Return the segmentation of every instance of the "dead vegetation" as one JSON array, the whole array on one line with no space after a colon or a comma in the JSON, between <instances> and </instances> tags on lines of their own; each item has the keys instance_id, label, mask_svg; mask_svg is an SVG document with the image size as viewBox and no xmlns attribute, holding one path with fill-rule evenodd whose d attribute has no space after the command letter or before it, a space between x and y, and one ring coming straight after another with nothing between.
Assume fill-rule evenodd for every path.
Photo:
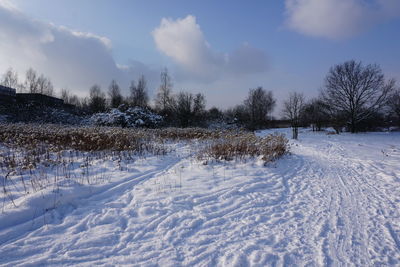
<instances>
[{"instance_id":1,"label":"dead vegetation","mask_svg":"<svg viewBox=\"0 0 400 267\"><path fill-rule=\"evenodd\" d=\"M248 156L252 157L261 156L263 160L268 161L274 160L288 152L288 141L283 135L270 135L263 138L255 136L252 132L238 131L216 131L198 128L189 128L139 129L111 127L81 127L50 125L24 124L10 124L0 127L0 143L9 147L29 149L31 157L40 159L39 155L47 155L51 152L58 152L70 149L75 151L90 152L99 152L103 151L117 152L128 151L134 154L164 155L169 151L163 144L170 142L198 140L204 144L204 148L199 151L198 158L210 157L221 160L243 159ZM8 158L3 160L13 166L12 161Z\"/></svg>"},{"instance_id":2,"label":"dead vegetation","mask_svg":"<svg viewBox=\"0 0 400 267\"><path fill-rule=\"evenodd\" d=\"M225 136L240 135L246 133L242 131L216 131L198 128L169 128L157 129L106 127L86 127L64 126L48 124L43 125L33 124L7 124L0 127L0 143L27 148L34 148L40 145L47 144L52 151L57 151L67 149L72 149L82 151L98 151L111 150L116 151L133 150L139 152L151 152L156 155L165 153L162 151L158 151L155 147L151 146L169 141L205 140L222 138Z\"/></svg>"},{"instance_id":3,"label":"dead vegetation","mask_svg":"<svg viewBox=\"0 0 400 267\"><path fill-rule=\"evenodd\" d=\"M12 191L22 192L27 194L51 187L57 190L59 186L66 183L95 184L106 182L110 179L98 165L111 164L119 170L129 172L130 164L139 159L145 160L149 156L161 156L173 151L175 143L182 142L188 143L191 155L196 155L199 160L245 160L249 158L258 157L266 162L274 161L288 152L288 141L283 135L270 135L263 138L255 136L253 133L241 131L217 131L195 128L178 129L180 128L145 129L102 127L84 127L29 124L9 124L0 126L0 184L1 192L0 197L3 203L3 210L6 201L13 203L15 197Z\"/></svg>"},{"instance_id":4,"label":"dead vegetation","mask_svg":"<svg viewBox=\"0 0 400 267\"><path fill-rule=\"evenodd\" d=\"M251 157L261 157L262 161L268 162L276 160L288 152L288 140L282 135L269 135L263 138L259 137L249 133L248 134L234 135L229 135L219 139L214 140L207 145L205 149L203 149L199 155L199 159L206 159L210 158L218 160L242 160Z\"/></svg>"},{"instance_id":5,"label":"dead vegetation","mask_svg":"<svg viewBox=\"0 0 400 267\"><path fill-rule=\"evenodd\" d=\"M134 151L138 153L150 152L156 155L165 154L163 147L151 142L154 137L142 130L104 127L81 127L50 125L24 124L12 124L10 125L3 125L0 130L0 142L14 147L22 147L30 149L35 149L41 146L44 146L51 151L59 151L67 149L71 149L79 151L103 151L107 150L114 151Z\"/></svg>"}]
</instances>

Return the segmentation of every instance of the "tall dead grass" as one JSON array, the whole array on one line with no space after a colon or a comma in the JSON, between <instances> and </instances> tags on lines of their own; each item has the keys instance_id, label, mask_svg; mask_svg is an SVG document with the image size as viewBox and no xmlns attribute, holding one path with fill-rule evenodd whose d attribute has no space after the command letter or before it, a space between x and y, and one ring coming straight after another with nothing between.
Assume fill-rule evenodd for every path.
<instances>
[{"instance_id":1,"label":"tall dead grass","mask_svg":"<svg viewBox=\"0 0 400 267\"><path fill-rule=\"evenodd\" d=\"M32 156L69 149L88 152L103 151L130 151L137 154L149 153L153 155L162 155L168 152L163 144L168 141L173 142L195 140L203 141L205 148L200 150L199 158L208 157L225 160L242 159L248 156L252 157L261 156L266 161L274 160L288 152L288 141L283 135L270 135L263 138L255 136L253 133L241 131L219 131L196 128L188 128L184 129L176 128L154 129L128 129L112 127L77 127L53 125L23 124L10 124L0 126L0 143L10 146L30 149Z\"/></svg>"},{"instance_id":2,"label":"tall dead grass","mask_svg":"<svg viewBox=\"0 0 400 267\"><path fill-rule=\"evenodd\" d=\"M76 182L82 184L91 184L100 183L108 180L101 168L96 168L103 162L114 162L120 171L128 170L128 165L139 157L144 159L149 155L164 155L171 151L170 143L185 142L194 142L190 144L191 154L195 154L200 160L243 160L254 157L259 157L266 162L274 161L288 152L288 141L283 135L270 135L263 138L255 136L253 133L241 131L219 131L195 128L135 129L128 129L108 127L81 127L50 125L25 124L0 125L0 190L0 199L3 199L3 207L7 198L13 202L12 191L18 187L22 187L19 191L28 194L50 186L58 187L59 182Z\"/></svg>"},{"instance_id":3,"label":"tall dead grass","mask_svg":"<svg viewBox=\"0 0 400 267\"><path fill-rule=\"evenodd\" d=\"M269 135L263 138L254 135L249 133L250 134L245 134L229 136L229 135L219 139L214 140L208 144L206 146L199 155L199 158L204 159L208 159L210 158L218 160L242 160L251 157L259 157L266 162L274 161L287 153L289 149L288 144L288 140L282 135Z\"/></svg>"}]
</instances>

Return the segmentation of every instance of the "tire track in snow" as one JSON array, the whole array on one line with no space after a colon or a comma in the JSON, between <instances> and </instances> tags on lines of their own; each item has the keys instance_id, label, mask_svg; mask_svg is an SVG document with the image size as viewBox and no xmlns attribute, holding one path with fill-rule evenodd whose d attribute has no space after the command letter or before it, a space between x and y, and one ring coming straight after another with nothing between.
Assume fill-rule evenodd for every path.
<instances>
[{"instance_id":1,"label":"tire track in snow","mask_svg":"<svg viewBox=\"0 0 400 267\"><path fill-rule=\"evenodd\" d=\"M65 203L60 207L45 212L41 215L40 214L33 218L28 217L28 221L19 224L6 229L1 230L0 243L2 247L2 257L0 257L0 267L3 261L7 260L7 265L25 261L24 257L35 257L40 249L44 251L48 250L47 246L60 247L66 252L68 261L75 264L89 260L87 256L82 248L72 249L74 244L79 244L82 238L81 232L90 231L98 226L113 223L118 226L123 230L123 217L120 213L110 214L109 204L129 193L132 188L139 185L148 179L180 163L181 158L169 160L167 164L163 164L154 170L147 171L139 175L135 175L114 183L108 184L102 187L88 196L80 199L77 205ZM55 244L51 244L47 238L41 243L20 255L12 257L7 257L6 255L14 255L14 251L18 244L34 239L36 235L39 236L48 229L50 225L49 237L52 233L57 237L60 233L67 232L69 237L65 239L60 236L58 240L52 236ZM33 224L40 216L47 216L48 221L44 220L40 223ZM111 240L110 244L117 245L117 240L108 234L105 238L109 237ZM87 246L97 246L96 243L101 244L101 240L95 240L94 243L87 242ZM69 241L70 249L63 245L65 240ZM90 253L96 252L94 250L85 252ZM76 226L76 221L80 222ZM56 261L52 263L57 265Z\"/></svg>"},{"instance_id":2,"label":"tire track in snow","mask_svg":"<svg viewBox=\"0 0 400 267\"><path fill-rule=\"evenodd\" d=\"M352 161L350 156L346 155L346 150L339 144L328 143L329 148L326 154L321 153L321 158L327 158L326 163L332 165L327 167L327 173L331 181L335 183L331 190L336 193L340 200L336 206L336 214L332 212L333 207L331 207L331 218L330 226L333 226L335 218L340 223L336 224L336 228L330 228L329 234L330 238L325 241L330 253L326 255L326 264L335 263L331 258L340 260L340 264L353 264L360 266L379 264L386 262L399 262L399 256L398 252L392 250L396 247L396 241L392 242L387 238L388 234L385 233L387 226L392 224L385 222L388 220L395 221L399 221L398 212L398 208L393 208L394 203L375 187L370 184L368 180L375 178L365 169L361 174L357 170L357 161ZM388 207L392 207L392 212L398 213L392 217L381 216L375 211L380 210L385 214ZM397 234L393 230L388 232L394 234L396 240ZM378 251L371 251L371 247L375 248Z\"/></svg>"}]
</instances>

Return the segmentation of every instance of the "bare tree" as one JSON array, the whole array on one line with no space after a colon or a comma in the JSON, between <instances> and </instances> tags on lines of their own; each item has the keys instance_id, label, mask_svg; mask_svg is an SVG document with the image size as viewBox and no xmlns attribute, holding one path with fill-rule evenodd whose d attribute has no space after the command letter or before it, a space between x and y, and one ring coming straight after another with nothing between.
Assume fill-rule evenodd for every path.
<instances>
[{"instance_id":1,"label":"bare tree","mask_svg":"<svg viewBox=\"0 0 400 267\"><path fill-rule=\"evenodd\" d=\"M180 92L176 97L174 107L175 115L178 122L181 127L186 127L195 125L198 126L202 125L204 122L206 110L205 112L205 105L206 101L204 95L200 93L194 95L188 92Z\"/></svg>"},{"instance_id":2,"label":"bare tree","mask_svg":"<svg viewBox=\"0 0 400 267\"><path fill-rule=\"evenodd\" d=\"M272 111L276 104L276 100L274 99L271 91L267 91L260 87L254 89L250 89L247 99L243 102L248 112L250 119L250 128L255 129L266 126L268 120L268 116Z\"/></svg>"},{"instance_id":3,"label":"bare tree","mask_svg":"<svg viewBox=\"0 0 400 267\"><path fill-rule=\"evenodd\" d=\"M30 67L26 73L26 76L23 88L29 93L37 93L52 96L54 92L54 87L50 79L46 77L42 74L39 76L35 70L31 68Z\"/></svg>"},{"instance_id":4,"label":"bare tree","mask_svg":"<svg viewBox=\"0 0 400 267\"><path fill-rule=\"evenodd\" d=\"M109 88L108 93L110 100L110 107L113 108L117 108L122 104L123 100L123 98L121 94L120 88L116 81L114 80L112 80L110 85Z\"/></svg>"},{"instance_id":5,"label":"bare tree","mask_svg":"<svg viewBox=\"0 0 400 267\"><path fill-rule=\"evenodd\" d=\"M19 87L18 80L18 74L11 68L9 68L4 74L1 81L1 85L12 88L16 89Z\"/></svg>"},{"instance_id":6,"label":"bare tree","mask_svg":"<svg viewBox=\"0 0 400 267\"><path fill-rule=\"evenodd\" d=\"M130 95L128 98L129 105L135 107L137 103L136 97L137 93L137 88L135 80L132 80L130 83L129 87Z\"/></svg>"},{"instance_id":7,"label":"bare tree","mask_svg":"<svg viewBox=\"0 0 400 267\"><path fill-rule=\"evenodd\" d=\"M213 121L217 121L222 120L224 115L223 112L216 107L211 107L207 112L207 119Z\"/></svg>"},{"instance_id":8,"label":"bare tree","mask_svg":"<svg viewBox=\"0 0 400 267\"><path fill-rule=\"evenodd\" d=\"M180 92L176 97L176 113L181 127L187 127L192 124L193 114L192 116L193 108L193 96L191 93L185 92Z\"/></svg>"},{"instance_id":9,"label":"bare tree","mask_svg":"<svg viewBox=\"0 0 400 267\"><path fill-rule=\"evenodd\" d=\"M90 108L90 99L87 97L85 97L79 100L79 106L82 110L87 111L91 111Z\"/></svg>"},{"instance_id":10,"label":"bare tree","mask_svg":"<svg viewBox=\"0 0 400 267\"><path fill-rule=\"evenodd\" d=\"M354 133L358 131L357 127L359 123L367 119L378 112L387 102L387 97L394 88L395 84L394 80L385 81L384 75L378 65L371 65L363 66L361 62L356 62L353 60L335 66L331 68L325 80L325 87L322 92L322 96L325 102L328 106L331 114L335 117L342 116L350 127L351 132Z\"/></svg>"},{"instance_id":11,"label":"bare tree","mask_svg":"<svg viewBox=\"0 0 400 267\"><path fill-rule=\"evenodd\" d=\"M236 123L244 125L250 121L249 113L246 107L242 104L240 105L236 105L235 107L227 109L228 110L224 111L224 117L231 123Z\"/></svg>"},{"instance_id":12,"label":"bare tree","mask_svg":"<svg viewBox=\"0 0 400 267\"><path fill-rule=\"evenodd\" d=\"M65 88L61 89L61 98L64 102L65 103L69 104L70 100L70 93L68 89L63 89Z\"/></svg>"},{"instance_id":13,"label":"bare tree","mask_svg":"<svg viewBox=\"0 0 400 267\"><path fill-rule=\"evenodd\" d=\"M199 93L195 95L193 99L193 116L197 123L200 124L202 123L200 122L204 119L205 115L206 100L204 95L200 93Z\"/></svg>"},{"instance_id":14,"label":"bare tree","mask_svg":"<svg viewBox=\"0 0 400 267\"><path fill-rule=\"evenodd\" d=\"M24 86L25 90L29 93L38 93L38 86L39 88L38 81L37 72L33 69L31 68L30 67L26 73L26 76Z\"/></svg>"},{"instance_id":15,"label":"bare tree","mask_svg":"<svg viewBox=\"0 0 400 267\"><path fill-rule=\"evenodd\" d=\"M100 112L104 112L106 109L106 98L104 92L102 92L100 86L96 85L93 85L90 89L90 94L88 103L90 111L94 113Z\"/></svg>"},{"instance_id":16,"label":"bare tree","mask_svg":"<svg viewBox=\"0 0 400 267\"><path fill-rule=\"evenodd\" d=\"M399 89L395 90L388 100L388 105L392 114L397 120L397 123L399 127L400 125L400 87Z\"/></svg>"},{"instance_id":17,"label":"bare tree","mask_svg":"<svg viewBox=\"0 0 400 267\"><path fill-rule=\"evenodd\" d=\"M81 105L81 101L77 95L72 95L68 89L61 89L61 98L64 102L64 103L76 106L76 107L80 107Z\"/></svg>"},{"instance_id":18,"label":"bare tree","mask_svg":"<svg viewBox=\"0 0 400 267\"><path fill-rule=\"evenodd\" d=\"M52 83L50 79L45 77L42 73L37 79L36 81L37 87L37 93L44 94L50 96L54 95L53 94L54 88Z\"/></svg>"},{"instance_id":19,"label":"bare tree","mask_svg":"<svg viewBox=\"0 0 400 267\"><path fill-rule=\"evenodd\" d=\"M292 138L297 140L298 136L298 129L300 125L300 120L302 111L304 107L304 98L303 94L294 92L289 95L289 99L284 102L283 105L283 114L286 118L290 120L291 125L292 129Z\"/></svg>"},{"instance_id":20,"label":"bare tree","mask_svg":"<svg viewBox=\"0 0 400 267\"><path fill-rule=\"evenodd\" d=\"M168 69L166 67L161 73L160 78L161 76L161 82L155 101L155 106L157 110L163 113L170 113L173 106L172 87L171 78L168 73Z\"/></svg>"},{"instance_id":21,"label":"bare tree","mask_svg":"<svg viewBox=\"0 0 400 267\"><path fill-rule=\"evenodd\" d=\"M136 106L144 108L144 107L148 107L148 99L149 101L147 90L147 83L144 76L142 75L139 79L138 83L136 86L134 81L132 81L130 87L131 97L130 101L132 106Z\"/></svg>"},{"instance_id":22,"label":"bare tree","mask_svg":"<svg viewBox=\"0 0 400 267\"><path fill-rule=\"evenodd\" d=\"M323 124L328 120L327 115L325 111L325 105L323 101L320 99L316 98L309 101L309 102L304 105L302 120L307 124L311 124L313 131L321 131L322 129Z\"/></svg>"},{"instance_id":23,"label":"bare tree","mask_svg":"<svg viewBox=\"0 0 400 267\"><path fill-rule=\"evenodd\" d=\"M82 107L82 103L80 98L76 95L71 95L73 96L70 96L69 103L67 103L73 105L77 107Z\"/></svg>"}]
</instances>

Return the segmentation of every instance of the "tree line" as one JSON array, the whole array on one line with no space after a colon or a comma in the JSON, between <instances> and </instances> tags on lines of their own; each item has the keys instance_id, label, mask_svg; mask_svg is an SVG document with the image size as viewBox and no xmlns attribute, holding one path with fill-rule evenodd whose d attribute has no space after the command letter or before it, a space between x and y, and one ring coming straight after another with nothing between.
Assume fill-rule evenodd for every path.
<instances>
[{"instance_id":1,"label":"tree line","mask_svg":"<svg viewBox=\"0 0 400 267\"><path fill-rule=\"evenodd\" d=\"M360 131L371 130L379 126L396 125L400 126L400 90L393 79L386 80L380 67L374 64L366 65L352 60L333 66L325 77L324 86L320 91L318 97L306 101L304 95L299 92L291 92L283 103L281 113L283 119L290 124L293 130L293 138L298 138L298 128L302 126L311 126L315 132L329 126L333 127L337 133L347 130L353 133ZM131 81L128 96L123 96L118 82L113 79L105 93L99 85L94 85L90 88L88 97L82 98L72 94L66 89L61 89L61 97L65 103L76 106L83 111L90 114L104 112L113 108L126 107L138 107L151 110L163 116L167 125L184 127L195 126L206 126L211 122L240 125L252 130L275 126L276 121L272 116L273 112L276 107L276 100L273 96L273 92L260 87L249 89L248 95L241 104L223 111L215 106L206 111L206 97L200 93L195 94L183 91L174 94L172 80L166 68L160 73L160 83L152 106L150 102L146 79L142 74L137 81ZM1 83L6 86L14 88L21 92L40 93L50 95L54 95L53 86L50 79L30 68L27 72L24 83L19 84L17 73L10 69L4 74Z\"/></svg>"},{"instance_id":2,"label":"tree line","mask_svg":"<svg viewBox=\"0 0 400 267\"><path fill-rule=\"evenodd\" d=\"M319 131L323 127L332 126L337 134L344 130L354 133L361 131L373 130L379 127L400 125L400 89L396 87L395 79L386 80L380 67L375 64L363 65L362 62L357 62L352 60L333 66L329 71L325 79L324 86L318 97L306 102L302 93L293 92L284 103L283 111L286 117L290 120L293 131L293 138L297 138L298 134L298 127L302 125L312 125L313 129Z\"/></svg>"},{"instance_id":3,"label":"tree line","mask_svg":"<svg viewBox=\"0 0 400 267\"><path fill-rule=\"evenodd\" d=\"M53 96L54 92L54 86L49 78L42 74L39 75L34 69L30 68L28 70L26 73L24 82L21 83L19 82L18 73L11 68L9 68L4 74L1 81L1 85L12 88L17 90L17 92L24 93L22 92L29 93L38 93Z\"/></svg>"}]
</instances>

